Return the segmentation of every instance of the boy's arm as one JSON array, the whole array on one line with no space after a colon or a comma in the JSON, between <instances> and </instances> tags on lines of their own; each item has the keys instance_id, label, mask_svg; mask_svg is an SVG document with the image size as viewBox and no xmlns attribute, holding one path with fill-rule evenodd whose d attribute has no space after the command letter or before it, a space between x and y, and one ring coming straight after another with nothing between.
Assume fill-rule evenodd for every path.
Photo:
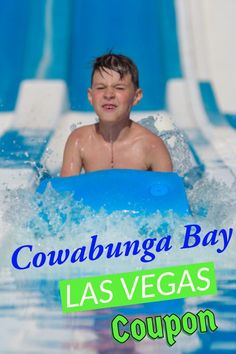
<instances>
[{"instance_id":1,"label":"boy's arm","mask_svg":"<svg viewBox=\"0 0 236 354\"><path fill-rule=\"evenodd\" d=\"M66 143L64 151L63 159L63 163L60 175L62 177L72 176L79 175L82 167L82 160L80 154L79 144L79 140L77 134L74 132L72 132L69 137Z\"/></svg>"},{"instance_id":2,"label":"boy's arm","mask_svg":"<svg viewBox=\"0 0 236 354\"><path fill-rule=\"evenodd\" d=\"M149 155L149 163L152 171L167 172L172 172L173 170L173 166L171 158L169 153L164 143L161 138L157 137L156 136L155 142L154 140L151 144Z\"/></svg>"}]
</instances>

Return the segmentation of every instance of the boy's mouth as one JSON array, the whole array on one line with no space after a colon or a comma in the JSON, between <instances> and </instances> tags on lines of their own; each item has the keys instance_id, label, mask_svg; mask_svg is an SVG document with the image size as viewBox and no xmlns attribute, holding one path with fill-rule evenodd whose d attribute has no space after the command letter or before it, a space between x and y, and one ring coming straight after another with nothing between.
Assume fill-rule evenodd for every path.
<instances>
[{"instance_id":1,"label":"boy's mouth","mask_svg":"<svg viewBox=\"0 0 236 354\"><path fill-rule=\"evenodd\" d=\"M117 106L113 104L105 104L101 106L103 107L102 108L107 111L111 111L115 110L115 109Z\"/></svg>"}]
</instances>

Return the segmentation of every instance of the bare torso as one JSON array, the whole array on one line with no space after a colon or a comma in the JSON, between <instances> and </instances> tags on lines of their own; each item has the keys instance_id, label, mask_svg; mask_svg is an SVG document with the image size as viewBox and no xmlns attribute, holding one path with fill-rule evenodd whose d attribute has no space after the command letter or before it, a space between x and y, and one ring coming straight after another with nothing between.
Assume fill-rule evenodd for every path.
<instances>
[{"instance_id":1,"label":"bare torso","mask_svg":"<svg viewBox=\"0 0 236 354\"><path fill-rule=\"evenodd\" d=\"M114 141L105 141L103 137L97 132L97 125L87 127L85 136L89 136L89 139L82 139L81 144L80 152L84 169L89 172L97 170L114 168L123 169L136 169L145 170L150 169L145 158L145 144L143 135L139 128L133 126L130 130L127 138Z\"/></svg>"},{"instance_id":2,"label":"bare torso","mask_svg":"<svg viewBox=\"0 0 236 354\"><path fill-rule=\"evenodd\" d=\"M91 125L76 129L71 135L68 140L64 155L64 160L61 175L63 176L79 174L81 169L84 168L85 172L89 172L98 170L113 169L128 169L166 171L172 171L171 159L165 146L161 139L137 123L131 122L130 126L123 133L123 135L118 137L112 141L105 140L103 135L99 132L99 128L98 124Z\"/></svg>"}]
</instances>

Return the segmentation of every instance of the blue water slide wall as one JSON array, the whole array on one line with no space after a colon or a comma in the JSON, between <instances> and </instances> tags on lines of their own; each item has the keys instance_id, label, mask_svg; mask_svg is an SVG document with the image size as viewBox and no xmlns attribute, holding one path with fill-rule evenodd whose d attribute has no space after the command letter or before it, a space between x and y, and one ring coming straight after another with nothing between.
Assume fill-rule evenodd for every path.
<instances>
[{"instance_id":1,"label":"blue water slide wall","mask_svg":"<svg viewBox=\"0 0 236 354\"><path fill-rule=\"evenodd\" d=\"M71 32L71 18L72 0L36 0L29 3L30 15L28 19L30 29L27 34L27 50L24 69L24 78L27 79L37 78L42 79L60 79L67 80L69 67L70 44ZM40 70L42 62L46 59L45 69Z\"/></svg>"},{"instance_id":2,"label":"blue water slide wall","mask_svg":"<svg viewBox=\"0 0 236 354\"><path fill-rule=\"evenodd\" d=\"M199 88L202 100L203 106L207 114L209 120L213 125L217 126L221 126L229 124L230 125L234 128L236 128L236 115L229 114L221 112L215 95L214 90L210 82L199 82Z\"/></svg>"},{"instance_id":3,"label":"blue water slide wall","mask_svg":"<svg viewBox=\"0 0 236 354\"><path fill-rule=\"evenodd\" d=\"M60 79L67 80L69 67L70 44L71 32L71 16L72 0L22 0L18 1L14 0L2 0L0 6L0 90L0 111L5 111L14 110L19 86L21 80L38 78L45 79ZM44 57L44 51L47 44L50 51L46 53L47 64L40 74L39 69Z\"/></svg>"},{"instance_id":4,"label":"blue water slide wall","mask_svg":"<svg viewBox=\"0 0 236 354\"><path fill-rule=\"evenodd\" d=\"M25 53L26 39L28 30L29 4L29 0L23 0L19 1L11 0L2 0L0 6L0 111L14 110L15 102L17 96L18 88L20 82L23 78L23 71L25 59Z\"/></svg>"},{"instance_id":5,"label":"blue water slide wall","mask_svg":"<svg viewBox=\"0 0 236 354\"><path fill-rule=\"evenodd\" d=\"M70 93L71 109L76 110L92 110L87 100L87 89L90 84L91 61L97 56L111 49L115 52L120 52L132 57L139 67L140 73L140 83L144 90L144 99L137 109L146 110L161 109L165 107L165 89L166 81L172 77L181 77L181 72L176 33L174 0L122 0L118 2L114 0L31 0L6 0L1 2L0 21L0 41L1 45L0 58L0 111L13 110L14 108L20 81L24 79L42 78L47 79L62 79L67 81ZM42 65L45 60L47 65Z\"/></svg>"}]
</instances>

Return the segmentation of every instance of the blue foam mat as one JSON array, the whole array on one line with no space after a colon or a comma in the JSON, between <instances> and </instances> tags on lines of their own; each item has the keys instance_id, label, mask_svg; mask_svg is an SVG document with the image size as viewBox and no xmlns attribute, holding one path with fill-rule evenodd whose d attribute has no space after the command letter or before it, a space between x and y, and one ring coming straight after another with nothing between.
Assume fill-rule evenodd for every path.
<instances>
[{"instance_id":1,"label":"blue foam mat","mask_svg":"<svg viewBox=\"0 0 236 354\"><path fill-rule=\"evenodd\" d=\"M158 210L162 213L172 210L177 214L182 216L189 214L189 207L184 188L183 179L175 173L142 171L138 170L116 169L111 170L105 170L93 172L71 177L56 177L42 181L36 192L43 193L46 187L49 182L58 193L68 192L72 192L75 200L81 200L96 211L100 210L102 206L106 211L110 213L117 210L130 211L148 213L152 213Z\"/></svg>"}]
</instances>

